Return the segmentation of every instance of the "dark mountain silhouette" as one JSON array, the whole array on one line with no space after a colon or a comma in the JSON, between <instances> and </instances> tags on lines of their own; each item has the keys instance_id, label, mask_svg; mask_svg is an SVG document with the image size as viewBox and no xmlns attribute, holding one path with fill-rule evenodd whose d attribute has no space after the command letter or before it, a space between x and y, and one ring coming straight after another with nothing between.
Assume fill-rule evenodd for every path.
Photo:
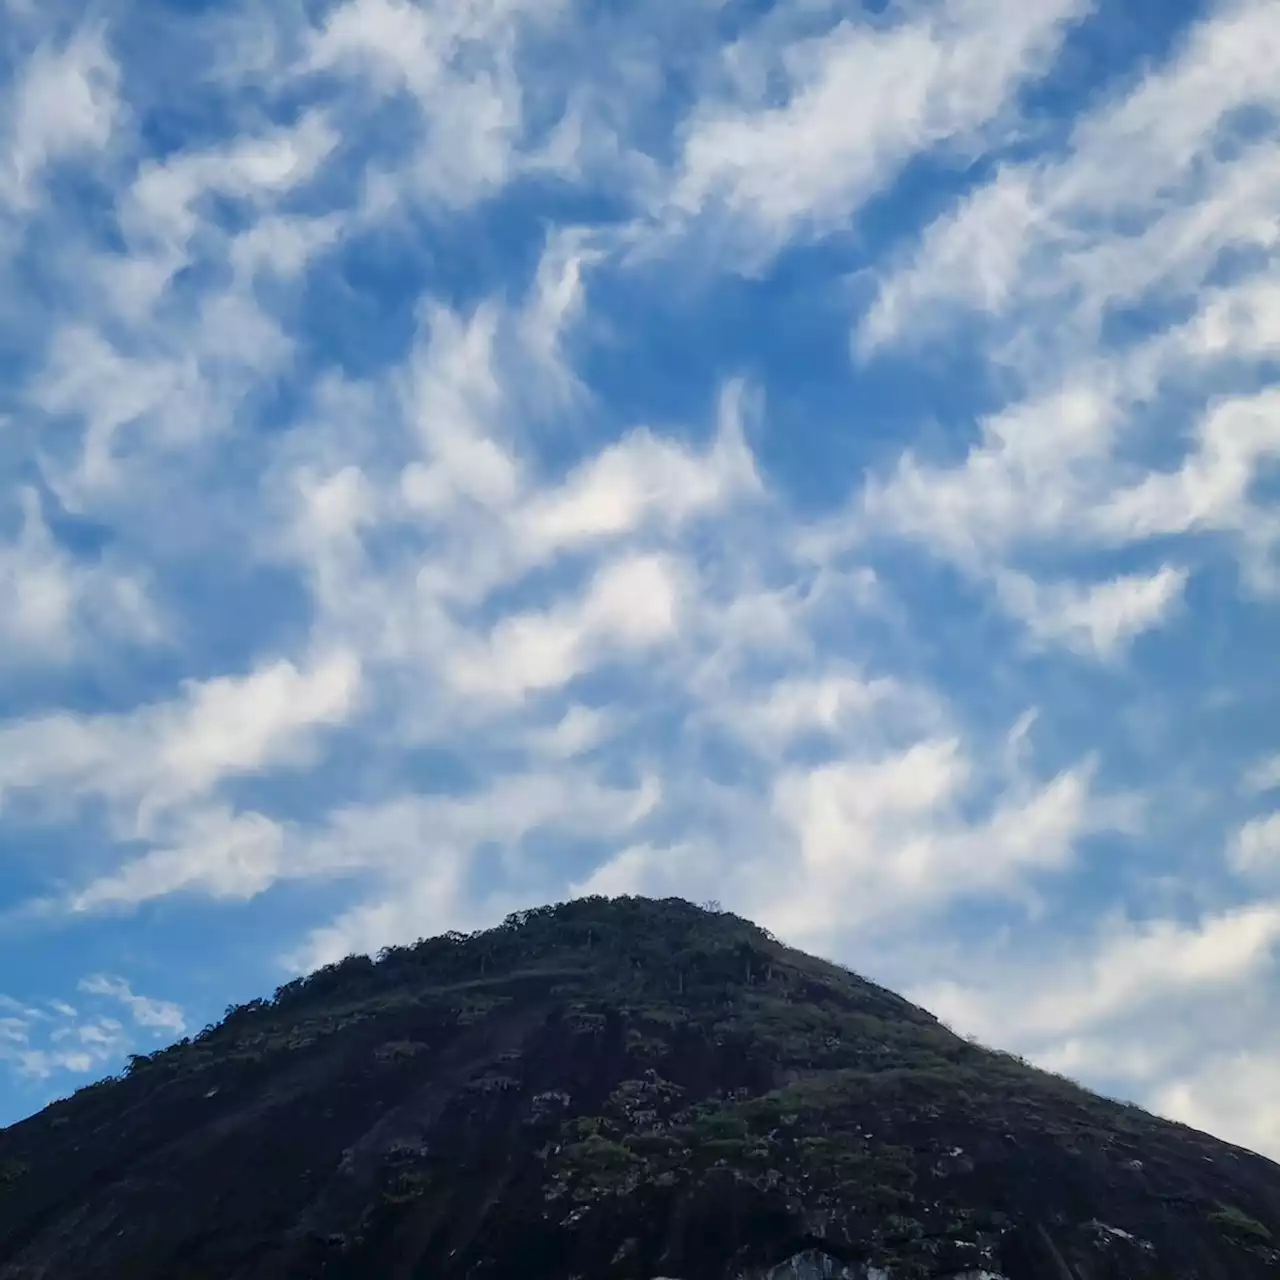
<instances>
[{"instance_id":1,"label":"dark mountain silhouette","mask_svg":"<svg viewBox=\"0 0 1280 1280\"><path fill-rule=\"evenodd\" d=\"M355 1280L615 1280L858 1277L1036 1280L1235 1280L1280 1276L1280 1165L966 1042L921 1009L841 968L788 948L740 917L671 900L587 898L510 917L499 929L448 935L332 965L226 1014L225 1020L0 1133L0 1280L267 1280L339 1277Z\"/></svg>"}]
</instances>

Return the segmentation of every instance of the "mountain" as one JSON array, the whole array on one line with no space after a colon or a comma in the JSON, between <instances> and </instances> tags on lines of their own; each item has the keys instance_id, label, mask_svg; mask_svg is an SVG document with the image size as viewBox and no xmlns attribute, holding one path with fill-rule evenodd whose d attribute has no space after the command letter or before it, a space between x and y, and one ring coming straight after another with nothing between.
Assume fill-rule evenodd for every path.
<instances>
[{"instance_id":1,"label":"mountain","mask_svg":"<svg viewBox=\"0 0 1280 1280\"><path fill-rule=\"evenodd\" d=\"M653 1280L818 1280L924 1280L1240 1280L1280 1276L1280 1165L962 1040L922 1009L842 968L789 948L743 918L677 900L587 898L510 916L499 928L350 958L280 987L273 997L228 1010L225 1019L0 1133L0 1280L462 1280Z\"/></svg>"}]
</instances>

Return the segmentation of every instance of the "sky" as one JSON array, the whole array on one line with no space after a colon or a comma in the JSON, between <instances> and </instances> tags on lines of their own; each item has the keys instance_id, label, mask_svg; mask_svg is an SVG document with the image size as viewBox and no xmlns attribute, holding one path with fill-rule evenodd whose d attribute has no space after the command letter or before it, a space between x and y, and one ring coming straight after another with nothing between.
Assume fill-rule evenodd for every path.
<instances>
[{"instance_id":1,"label":"sky","mask_svg":"<svg viewBox=\"0 0 1280 1280\"><path fill-rule=\"evenodd\" d=\"M10 1122L317 965L589 892L708 898L924 1004L956 1031L1280 1159L1280 6L1263 0L389 0L0 0L0 1123Z\"/></svg>"}]
</instances>

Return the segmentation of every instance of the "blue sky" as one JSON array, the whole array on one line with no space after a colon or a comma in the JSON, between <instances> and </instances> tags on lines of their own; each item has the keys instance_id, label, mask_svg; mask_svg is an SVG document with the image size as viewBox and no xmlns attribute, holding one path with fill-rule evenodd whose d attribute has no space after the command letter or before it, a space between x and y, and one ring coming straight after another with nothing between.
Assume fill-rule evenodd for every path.
<instances>
[{"instance_id":1,"label":"blue sky","mask_svg":"<svg viewBox=\"0 0 1280 1280\"><path fill-rule=\"evenodd\" d=\"M296 0L271 4L0 2L0 1122L14 1119L314 965L588 891L709 897L925 1003L958 1030L1227 1138L1280 1157L1280 662L1280 77L1280 9L1265 0L893 0L888 1Z\"/></svg>"}]
</instances>

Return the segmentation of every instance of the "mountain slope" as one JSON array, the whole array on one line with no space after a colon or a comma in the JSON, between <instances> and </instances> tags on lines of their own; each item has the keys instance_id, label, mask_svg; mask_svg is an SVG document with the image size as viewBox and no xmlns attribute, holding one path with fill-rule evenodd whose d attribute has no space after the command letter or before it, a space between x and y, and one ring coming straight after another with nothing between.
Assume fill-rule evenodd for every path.
<instances>
[{"instance_id":1,"label":"mountain slope","mask_svg":"<svg viewBox=\"0 0 1280 1280\"><path fill-rule=\"evenodd\" d=\"M775 1277L1004 1277L1008 1280L1241 1280L1280 1276L1280 1167L1258 1156L1110 1101L953 1035L926 1012L845 970L785 947L746 920L672 900L589 898L514 916L497 929L347 959L233 1011L220 1023L0 1133L0 1280L277 1280L284 1277L526 1280Z\"/></svg>"}]
</instances>

